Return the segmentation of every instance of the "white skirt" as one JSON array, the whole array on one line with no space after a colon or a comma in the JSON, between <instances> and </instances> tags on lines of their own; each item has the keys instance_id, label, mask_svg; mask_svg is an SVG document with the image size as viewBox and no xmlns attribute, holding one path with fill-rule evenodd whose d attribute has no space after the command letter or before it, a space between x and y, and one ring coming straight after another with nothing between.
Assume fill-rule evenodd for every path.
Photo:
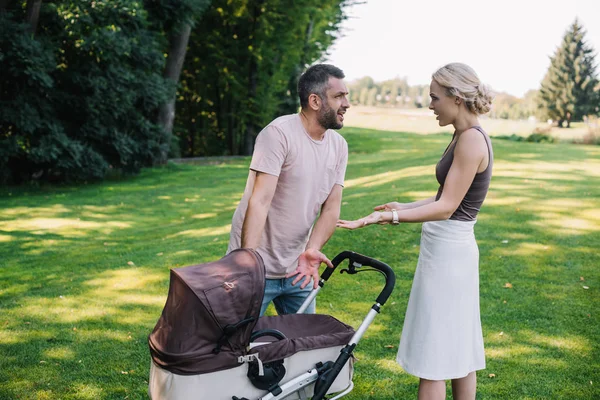
<instances>
[{"instance_id":1,"label":"white skirt","mask_svg":"<svg viewBox=\"0 0 600 400\"><path fill-rule=\"evenodd\" d=\"M408 304L397 357L397 361L405 371L418 377L430 380L443 380L461 378L474 371L486 368L479 305L479 253L473 230L476 221L443 220L445 221L423 222L419 257Z\"/></svg>"}]
</instances>

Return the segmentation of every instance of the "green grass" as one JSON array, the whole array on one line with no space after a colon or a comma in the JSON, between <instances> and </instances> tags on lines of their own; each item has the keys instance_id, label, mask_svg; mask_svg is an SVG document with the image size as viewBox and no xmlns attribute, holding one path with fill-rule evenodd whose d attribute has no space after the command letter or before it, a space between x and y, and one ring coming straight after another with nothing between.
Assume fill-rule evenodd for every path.
<instances>
[{"instance_id":1,"label":"green grass","mask_svg":"<svg viewBox=\"0 0 600 400\"><path fill-rule=\"evenodd\" d=\"M175 165L146 171L136 178L80 186L0 189L0 399L146 399L149 354L146 340L160 314L168 291L168 268L215 260L225 253L230 221L245 184L249 159L237 159L213 165ZM600 399L600 280L598 275L600 232L600 148L596 146L537 144L495 140L496 165L491 190L475 229L481 253L481 309L488 368L478 373L478 399ZM337 231L324 250L331 257L345 248L371 256L390 264L398 274L395 292L356 349L355 389L348 400L416 398L417 379L403 372L394 362L418 252L420 224ZM372 206L392 200L408 201L432 195L436 189L433 166L451 137L447 135L421 135L348 128L343 130L351 148L342 216L353 219L371 211ZM318 309L356 327L365 316L379 290L381 279L377 274L335 275L319 297Z\"/></svg>"}]
</instances>

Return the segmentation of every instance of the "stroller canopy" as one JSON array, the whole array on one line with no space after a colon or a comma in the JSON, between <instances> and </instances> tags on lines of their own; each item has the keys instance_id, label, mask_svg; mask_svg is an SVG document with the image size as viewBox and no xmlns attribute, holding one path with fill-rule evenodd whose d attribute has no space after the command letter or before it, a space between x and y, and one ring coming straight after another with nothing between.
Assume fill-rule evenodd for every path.
<instances>
[{"instance_id":1,"label":"stroller canopy","mask_svg":"<svg viewBox=\"0 0 600 400\"><path fill-rule=\"evenodd\" d=\"M161 316L149 338L149 345L152 359L159 367L180 375L189 375L213 372L238 366L238 356L244 355L252 332L258 318L264 293L265 277L264 265L258 253L247 249L240 249L232 252L218 261L171 270L168 297Z\"/></svg>"}]
</instances>

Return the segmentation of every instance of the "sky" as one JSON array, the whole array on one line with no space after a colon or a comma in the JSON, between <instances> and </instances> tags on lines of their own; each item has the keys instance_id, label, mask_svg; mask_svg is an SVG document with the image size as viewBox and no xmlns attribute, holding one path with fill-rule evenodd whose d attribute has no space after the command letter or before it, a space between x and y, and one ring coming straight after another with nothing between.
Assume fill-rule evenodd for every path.
<instances>
[{"instance_id":1,"label":"sky","mask_svg":"<svg viewBox=\"0 0 600 400\"><path fill-rule=\"evenodd\" d=\"M494 1L476 0L366 0L364 4L348 8L349 19L342 24L342 36L331 47L326 61L341 68L349 81L368 75L377 81L405 77L410 85L429 84L432 73L438 68L450 62L463 62L474 68L483 83L487 83L497 92L504 92L521 97L529 90L538 88L550 64L550 58L555 52L568 28L577 18L587 32L585 36L589 45L595 50L596 64L600 64L600 0L498 0Z\"/></svg>"}]
</instances>

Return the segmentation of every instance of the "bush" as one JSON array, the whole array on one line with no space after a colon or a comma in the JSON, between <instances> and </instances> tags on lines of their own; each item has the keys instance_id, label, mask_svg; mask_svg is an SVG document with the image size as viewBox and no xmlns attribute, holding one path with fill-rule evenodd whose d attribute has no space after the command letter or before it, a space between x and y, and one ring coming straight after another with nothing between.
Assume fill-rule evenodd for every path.
<instances>
[{"instance_id":1,"label":"bush","mask_svg":"<svg viewBox=\"0 0 600 400\"><path fill-rule=\"evenodd\" d=\"M510 135L502 135L496 136L493 138L498 139L507 140L521 142L519 141L524 141L525 139L524 137L514 134Z\"/></svg>"},{"instance_id":2,"label":"bush","mask_svg":"<svg viewBox=\"0 0 600 400\"><path fill-rule=\"evenodd\" d=\"M0 58L3 64L0 82L0 183L18 183L31 180L46 180L75 181L101 179L112 169L134 174L145 166L151 166L163 150L170 148L170 143L161 143L161 130L154 122L157 108L166 98L168 86L162 77L164 62L157 34L150 31L145 12L135 0L110 0L103 2L43 2L36 38L27 32L27 26L19 22L23 17L17 8L0 17Z\"/></svg>"},{"instance_id":3,"label":"bush","mask_svg":"<svg viewBox=\"0 0 600 400\"><path fill-rule=\"evenodd\" d=\"M530 135L525 139L526 142L545 143L555 143L556 139L553 137L547 134L543 133L534 133Z\"/></svg>"},{"instance_id":4,"label":"bush","mask_svg":"<svg viewBox=\"0 0 600 400\"><path fill-rule=\"evenodd\" d=\"M542 133L533 133L526 137L525 137L514 134L510 135L504 135L493 137L496 139L500 139L521 142L547 143L555 143L556 139L548 134Z\"/></svg>"}]
</instances>

